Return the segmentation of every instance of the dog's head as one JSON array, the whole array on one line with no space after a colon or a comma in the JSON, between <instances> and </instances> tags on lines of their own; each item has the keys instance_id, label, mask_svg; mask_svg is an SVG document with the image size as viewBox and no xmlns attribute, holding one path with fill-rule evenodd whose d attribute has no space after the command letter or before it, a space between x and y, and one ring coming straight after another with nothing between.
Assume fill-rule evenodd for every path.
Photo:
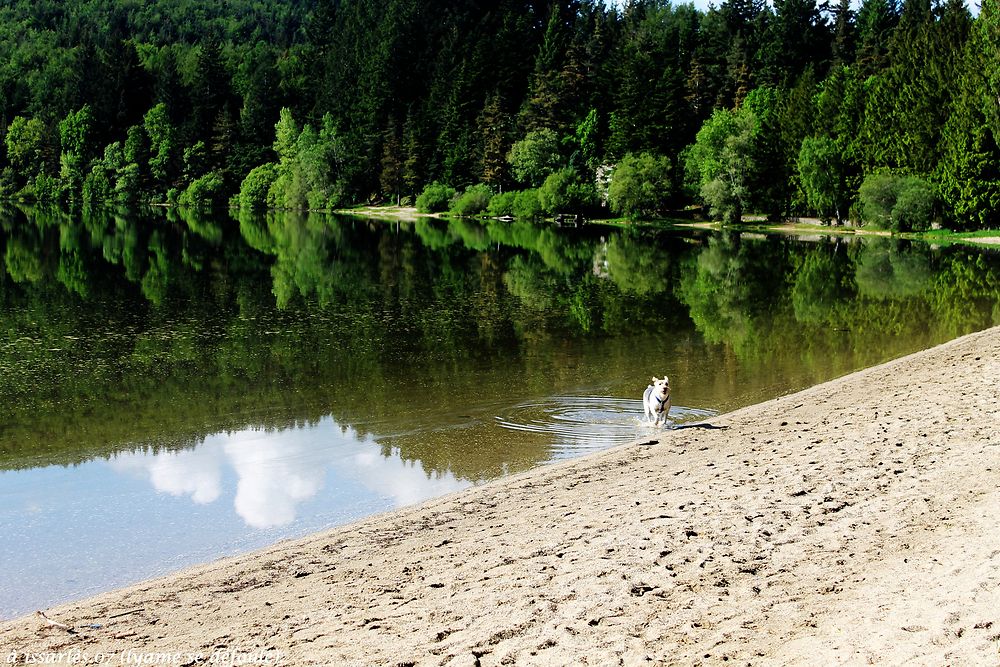
<instances>
[{"instance_id":1,"label":"dog's head","mask_svg":"<svg viewBox=\"0 0 1000 667\"><path fill-rule=\"evenodd\" d=\"M661 380L653 376L651 383L654 389L654 393L664 398L670 395L670 391L669 378L665 375Z\"/></svg>"}]
</instances>

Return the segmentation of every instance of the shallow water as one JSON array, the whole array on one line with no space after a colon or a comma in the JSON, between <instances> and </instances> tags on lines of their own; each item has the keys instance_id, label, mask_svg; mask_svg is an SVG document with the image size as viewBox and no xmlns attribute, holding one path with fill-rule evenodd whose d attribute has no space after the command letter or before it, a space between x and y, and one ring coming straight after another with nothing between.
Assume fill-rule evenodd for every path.
<instances>
[{"instance_id":1,"label":"shallow water","mask_svg":"<svg viewBox=\"0 0 1000 667\"><path fill-rule=\"evenodd\" d=\"M718 413L713 410L673 405L669 413L670 423L658 425L652 424L645 418L641 400L598 396L553 396L542 400L519 404L512 407L506 416L496 418L496 423L501 427L523 434L532 434L552 437L553 445L550 449L552 459L572 458L590 450L604 449L610 446L634 442L642 438L656 435L659 429L674 427L685 423L703 421Z\"/></svg>"},{"instance_id":2,"label":"shallow water","mask_svg":"<svg viewBox=\"0 0 1000 667\"><path fill-rule=\"evenodd\" d=\"M715 414L796 390L1000 322L1000 260L995 253L855 239L813 242L685 232L630 231L437 222L395 223L317 216L270 216L225 220L191 219L175 212L77 218L12 211L0 219L0 501L0 617L6 617L404 506L514 472L663 433L643 422L640 398L651 375L672 377L674 426L710 420Z\"/></svg>"}]
</instances>

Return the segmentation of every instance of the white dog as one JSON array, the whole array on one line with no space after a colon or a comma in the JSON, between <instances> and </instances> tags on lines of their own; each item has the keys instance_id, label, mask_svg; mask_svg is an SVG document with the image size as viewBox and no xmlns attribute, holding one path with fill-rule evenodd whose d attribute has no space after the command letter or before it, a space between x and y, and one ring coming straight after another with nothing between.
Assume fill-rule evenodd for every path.
<instances>
[{"instance_id":1,"label":"white dog","mask_svg":"<svg viewBox=\"0 0 1000 667\"><path fill-rule=\"evenodd\" d=\"M655 425L659 425L662 420L665 424L671 405L669 378L665 375L662 379L652 378L652 382L646 389L644 393L643 400L647 421L652 421Z\"/></svg>"}]
</instances>

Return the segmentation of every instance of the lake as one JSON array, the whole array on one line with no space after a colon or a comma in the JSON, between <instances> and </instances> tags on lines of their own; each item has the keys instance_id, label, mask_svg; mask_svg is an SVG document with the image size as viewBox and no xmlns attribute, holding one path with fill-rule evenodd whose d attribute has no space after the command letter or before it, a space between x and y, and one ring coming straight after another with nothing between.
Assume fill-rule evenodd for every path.
<instances>
[{"instance_id":1,"label":"lake","mask_svg":"<svg viewBox=\"0 0 1000 667\"><path fill-rule=\"evenodd\" d=\"M707 420L717 413L776 397L1000 322L1000 254L856 236L800 239L698 230L563 228L516 223L422 220L385 221L314 214L220 214L209 218L178 210L73 215L11 209L0 212L0 527L0 618L6 618L435 497L540 465L663 433L642 422L641 394L652 375L671 376L674 425Z\"/></svg>"}]
</instances>

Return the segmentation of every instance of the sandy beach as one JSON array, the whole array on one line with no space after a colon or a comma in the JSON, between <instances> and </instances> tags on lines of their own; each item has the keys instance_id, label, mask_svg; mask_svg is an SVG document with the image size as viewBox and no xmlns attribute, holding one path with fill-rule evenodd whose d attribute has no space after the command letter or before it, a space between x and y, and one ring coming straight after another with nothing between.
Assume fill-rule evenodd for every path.
<instances>
[{"instance_id":1,"label":"sandy beach","mask_svg":"<svg viewBox=\"0 0 1000 667\"><path fill-rule=\"evenodd\" d=\"M649 429L651 439L530 472L245 556L227 559L58 608L0 624L0 661L56 664L517 665L751 664L756 665L998 665L1000 656L1000 329L995 328L785 397L712 418L711 428ZM698 379L676 377L674 391Z\"/></svg>"}]
</instances>

